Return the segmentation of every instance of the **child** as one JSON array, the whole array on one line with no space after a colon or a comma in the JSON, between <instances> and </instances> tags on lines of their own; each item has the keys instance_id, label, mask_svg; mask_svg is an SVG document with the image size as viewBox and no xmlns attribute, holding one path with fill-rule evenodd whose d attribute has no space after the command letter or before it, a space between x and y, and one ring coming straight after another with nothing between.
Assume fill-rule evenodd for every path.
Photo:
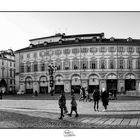
<instances>
[{"instance_id":1,"label":"child","mask_svg":"<svg viewBox=\"0 0 140 140\"><path fill-rule=\"evenodd\" d=\"M75 95L73 94L72 93L71 100L72 98L71 103L71 112L67 115L71 117L72 116L72 112L75 111L76 115L74 116L77 117L79 116L77 112L77 104L75 99Z\"/></svg>"}]
</instances>

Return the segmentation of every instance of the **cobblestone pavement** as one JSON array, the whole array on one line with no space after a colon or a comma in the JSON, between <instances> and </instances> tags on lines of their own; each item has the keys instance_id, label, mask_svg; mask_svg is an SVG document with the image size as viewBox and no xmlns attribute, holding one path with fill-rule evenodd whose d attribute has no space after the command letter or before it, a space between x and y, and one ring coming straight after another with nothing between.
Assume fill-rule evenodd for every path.
<instances>
[{"instance_id":1,"label":"cobblestone pavement","mask_svg":"<svg viewBox=\"0 0 140 140\"><path fill-rule=\"evenodd\" d=\"M84 124L88 124L92 126L94 127L92 128L140 128L140 100L111 100L109 103L108 110L105 112L102 111L103 109L101 101L99 104L99 112L95 112L93 109L93 103L91 102L81 102L77 101L78 105L78 109L79 117L75 119L75 115L74 113L72 117L70 117L66 115L65 116L62 121L67 121L76 122ZM58 105L58 101L56 100L16 100L12 99L10 100L5 99L0 101L0 110L1 110L9 112L15 112L21 114L25 114L31 116L44 118L48 118L56 120L58 120L59 115L60 111ZM67 107L70 112L70 100L68 100L67 103ZM0 125L1 126L3 125L3 121Z\"/></svg>"}]
</instances>

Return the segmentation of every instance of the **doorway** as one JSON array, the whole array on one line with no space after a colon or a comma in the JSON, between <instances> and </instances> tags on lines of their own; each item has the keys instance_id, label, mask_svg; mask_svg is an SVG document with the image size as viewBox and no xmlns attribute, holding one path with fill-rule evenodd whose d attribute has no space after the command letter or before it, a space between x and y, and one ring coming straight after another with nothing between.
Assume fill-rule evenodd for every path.
<instances>
[{"instance_id":1,"label":"doorway","mask_svg":"<svg viewBox=\"0 0 140 140\"><path fill-rule=\"evenodd\" d=\"M117 91L117 79L108 79L107 82L107 91L112 91L113 90Z\"/></svg>"}]
</instances>

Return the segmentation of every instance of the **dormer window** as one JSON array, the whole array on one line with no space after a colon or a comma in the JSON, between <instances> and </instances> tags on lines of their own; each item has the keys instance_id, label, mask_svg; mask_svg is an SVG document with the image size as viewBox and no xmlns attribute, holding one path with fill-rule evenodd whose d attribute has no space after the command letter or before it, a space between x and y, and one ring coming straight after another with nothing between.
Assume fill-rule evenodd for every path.
<instances>
[{"instance_id":1,"label":"dormer window","mask_svg":"<svg viewBox=\"0 0 140 140\"><path fill-rule=\"evenodd\" d=\"M79 42L79 38L75 38L75 42L78 43Z\"/></svg>"},{"instance_id":2,"label":"dormer window","mask_svg":"<svg viewBox=\"0 0 140 140\"><path fill-rule=\"evenodd\" d=\"M61 43L63 42L60 38L59 43L59 44L63 44Z\"/></svg>"},{"instance_id":3,"label":"dormer window","mask_svg":"<svg viewBox=\"0 0 140 140\"><path fill-rule=\"evenodd\" d=\"M45 40L44 45L44 46L48 46L46 45L48 44Z\"/></svg>"},{"instance_id":4,"label":"dormer window","mask_svg":"<svg viewBox=\"0 0 140 140\"><path fill-rule=\"evenodd\" d=\"M132 38L130 36L128 39L127 37L127 42L131 42L132 40Z\"/></svg>"},{"instance_id":5,"label":"dormer window","mask_svg":"<svg viewBox=\"0 0 140 140\"><path fill-rule=\"evenodd\" d=\"M92 40L94 42L98 39L95 37L93 37Z\"/></svg>"},{"instance_id":6,"label":"dormer window","mask_svg":"<svg viewBox=\"0 0 140 140\"><path fill-rule=\"evenodd\" d=\"M116 39L113 37L111 37L110 40L112 42Z\"/></svg>"},{"instance_id":7,"label":"dormer window","mask_svg":"<svg viewBox=\"0 0 140 140\"><path fill-rule=\"evenodd\" d=\"M33 46L33 44L30 44L29 47L32 48Z\"/></svg>"}]
</instances>

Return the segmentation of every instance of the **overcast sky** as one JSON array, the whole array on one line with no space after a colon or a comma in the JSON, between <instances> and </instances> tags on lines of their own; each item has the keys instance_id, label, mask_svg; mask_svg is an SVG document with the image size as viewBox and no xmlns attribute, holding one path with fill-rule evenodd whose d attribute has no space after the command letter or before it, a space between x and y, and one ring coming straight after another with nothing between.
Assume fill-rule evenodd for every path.
<instances>
[{"instance_id":1,"label":"overcast sky","mask_svg":"<svg viewBox=\"0 0 140 140\"><path fill-rule=\"evenodd\" d=\"M140 39L140 12L0 12L0 37L1 43L0 50L13 49L14 51L28 46L30 44L29 40L32 39L40 37L44 37L53 35L56 33L66 33L67 35L74 34L95 33L99 33L104 32L106 38L114 37L117 38L126 38L130 37L138 39Z\"/></svg>"}]
</instances>

